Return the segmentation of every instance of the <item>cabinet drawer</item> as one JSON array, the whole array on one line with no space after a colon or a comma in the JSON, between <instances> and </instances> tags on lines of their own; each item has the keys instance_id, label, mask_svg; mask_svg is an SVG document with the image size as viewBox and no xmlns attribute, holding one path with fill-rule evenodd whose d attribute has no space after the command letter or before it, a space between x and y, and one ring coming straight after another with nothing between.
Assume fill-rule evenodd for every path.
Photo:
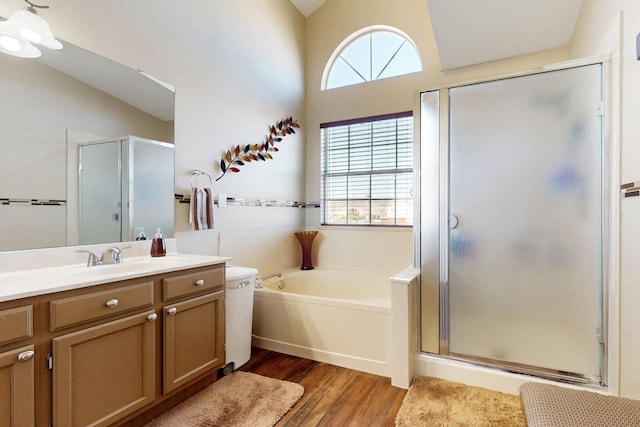
<instances>
[{"instance_id":1,"label":"cabinet drawer","mask_svg":"<svg viewBox=\"0 0 640 427\"><path fill-rule=\"evenodd\" d=\"M33 305L28 305L0 311L0 346L9 343L33 337Z\"/></svg>"},{"instance_id":2,"label":"cabinet drawer","mask_svg":"<svg viewBox=\"0 0 640 427\"><path fill-rule=\"evenodd\" d=\"M163 287L163 296L164 300L168 300L182 296L200 292L204 290L210 290L218 288L224 288L225 278L225 270L224 266L193 273L190 273L163 279L162 283Z\"/></svg>"},{"instance_id":3,"label":"cabinet drawer","mask_svg":"<svg viewBox=\"0 0 640 427\"><path fill-rule=\"evenodd\" d=\"M153 305L153 281L99 292L50 301L50 330L53 331L76 324L102 318L137 308L147 307Z\"/></svg>"}]
</instances>

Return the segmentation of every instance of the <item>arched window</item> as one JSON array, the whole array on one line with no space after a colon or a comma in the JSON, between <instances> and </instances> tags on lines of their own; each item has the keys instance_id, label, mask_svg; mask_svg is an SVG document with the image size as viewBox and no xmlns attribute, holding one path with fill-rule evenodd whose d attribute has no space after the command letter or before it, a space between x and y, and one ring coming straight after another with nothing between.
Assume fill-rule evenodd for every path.
<instances>
[{"instance_id":1,"label":"arched window","mask_svg":"<svg viewBox=\"0 0 640 427\"><path fill-rule=\"evenodd\" d=\"M407 35L392 27L384 26L375 26L363 29L353 34L342 42L334 52L326 65L322 82L322 90L362 83L421 71L422 67L419 54L416 47Z\"/></svg>"}]
</instances>

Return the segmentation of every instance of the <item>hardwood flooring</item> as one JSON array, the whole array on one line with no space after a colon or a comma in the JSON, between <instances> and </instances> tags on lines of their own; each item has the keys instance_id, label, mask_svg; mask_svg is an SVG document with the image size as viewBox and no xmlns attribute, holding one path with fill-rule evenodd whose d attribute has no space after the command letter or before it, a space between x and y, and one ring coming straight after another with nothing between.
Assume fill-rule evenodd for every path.
<instances>
[{"instance_id":1,"label":"hardwood flooring","mask_svg":"<svg viewBox=\"0 0 640 427\"><path fill-rule=\"evenodd\" d=\"M303 397L283 418L276 426L280 427L303 426L362 427L394 426L394 420L407 390L392 386L389 378L374 375L314 361L256 348L252 348L252 358L240 370L301 384L305 389Z\"/></svg>"}]
</instances>

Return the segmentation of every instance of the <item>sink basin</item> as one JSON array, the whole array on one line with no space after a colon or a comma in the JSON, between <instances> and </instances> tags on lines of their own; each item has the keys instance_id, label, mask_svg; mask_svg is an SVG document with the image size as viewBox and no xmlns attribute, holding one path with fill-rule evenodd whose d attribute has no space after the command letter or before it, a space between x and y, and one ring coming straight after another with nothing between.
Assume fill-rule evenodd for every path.
<instances>
[{"instance_id":1,"label":"sink basin","mask_svg":"<svg viewBox=\"0 0 640 427\"><path fill-rule=\"evenodd\" d=\"M110 274L136 272L146 268L143 264L135 264L123 263L121 264L115 264L101 265L89 267L75 268L70 274L77 276L88 276Z\"/></svg>"},{"instance_id":2,"label":"sink basin","mask_svg":"<svg viewBox=\"0 0 640 427\"><path fill-rule=\"evenodd\" d=\"M125 256L123 264L110 264L88 267L84 262L79 262L81 258L75 257L76 263L56 266L46 266L42 268L27 268L23 270L0 272L0 302L43 294L63 291L117 281L133 279L176 271L213 265L227 262L231 258L224 257L190 254L169 253L164 257L151 257L145 254L134 256Z\"/></svg>"},{"instance_id":3,"label":"sink basin","mask_svg":"<svg viewBox=\"0 0 640 427\"><path fill-rule=\"evenodd\" d=\"M126 259L120 264L106 264L89 267L74 267L70 274L75 276L86 277L109 275L125 275L139 273L153 273L157 270L173 267L180 267L181 265L190 261L190 257L183 257L176 255L177 256L155 257L141 257Z\"/></svg>"}]
</instances>

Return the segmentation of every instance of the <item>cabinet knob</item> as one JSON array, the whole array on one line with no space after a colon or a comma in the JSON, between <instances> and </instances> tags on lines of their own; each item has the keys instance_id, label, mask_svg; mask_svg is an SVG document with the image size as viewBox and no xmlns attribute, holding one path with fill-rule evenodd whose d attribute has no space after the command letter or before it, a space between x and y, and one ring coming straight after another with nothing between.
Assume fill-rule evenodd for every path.
<instances>
[{"instance_id":1,"label":"cabinet knob","mask_svg":"<svg viewBox=\"0 0 640 427\"><path fill-rule=\"evenodd\" d=\"M17 358L18 358L19 361L23 362L31 360L34 357L35 353L36 352L29 350L31 351L26 351L19 354Z\"/></svg>"},{"instance_id":2,"label":"cabinet knob","mask_svg":"<svg viewBox=\"0 0 640 427\"><path fill-rule=\"evenodd\" d=\"M109 300L106 302L106 306L109 308L113 308L117 307L119 303L118 299L114 299L116 298Z\"/></svg>"},{"instance_id":3,"label":"cabinet knob","mask_svg":"<svg viewBox=\"0 0 640 427\"><path fill-rule=\"evenodd\" d=\"M152 313L147 316L147 318L149 321L153 321L157 320L158 315L156 313Z\"/></svg>"},{"instance_id":4,"label":"cabinet knob","mask_svg":"<svg viewBox=\"0 0 640 427\"><path fill-rule=\"evenodd\" d=\"M205 283L203 279L198 279L200 280L197 280L193 283L197 286L200 287L204 286L204 282Z\"/></svg>"},{"instance_id":5,"label":"cabinet knob","mask_svg":"<svg viewBox=\"0 0 640 427\"><path fill-rule=\"evenodd\" d=\"M177 308L173 307L172 307L167 310L167 313L172 316L176 314L177 312Z\"/></svg>"}]
</instances>

